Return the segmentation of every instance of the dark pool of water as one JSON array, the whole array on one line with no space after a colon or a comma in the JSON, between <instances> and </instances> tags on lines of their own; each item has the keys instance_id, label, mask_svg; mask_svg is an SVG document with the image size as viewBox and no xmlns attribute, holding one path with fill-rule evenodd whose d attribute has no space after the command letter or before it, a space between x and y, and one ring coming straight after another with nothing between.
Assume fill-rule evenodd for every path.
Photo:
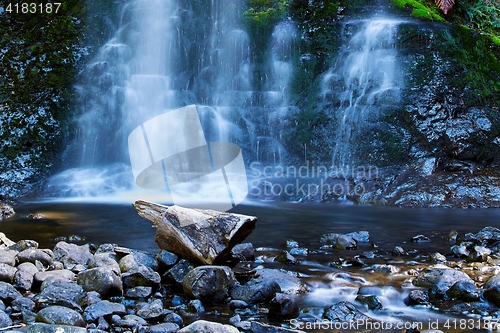
<instances>
[{"instance_id":1,"label":"dark pool of water","mask_svg":"<svg viewBox=\"0 0 500 333\"><path fill-rule=\"evenodd\" d=\"M493 226L500 227L500 209L459 210L455 209L416 209L370 206L283 203L279 202L239 205L232 212L258 216L256 230L246 239L258 247L268 247L281 248L286 239L294 239L306 247L318 245L322 234L331 232L344 233L353 231L366 230L370 232L370 241L377 244L381 249L392 249L396 244L409 248L435 249L449 248L449 244L444 239L451 230L456 230L462 235L466 232L477 232L485 226ZM97 244L108 243L116 243L122 246L155 252L159 249L154 241L155 230L149 221L141 218L130 204L37 201L23 203L15 207L17 213L13 218L0 222L0 230L13 240L28 239L37 240L41 246L48 247L55 245L57 237L72 235L86 237L86 241ZM408 241L417 234L423 234L431 238L431 243L417 244ZM39 214L45 218L30 219L29 214Z\"/></svg>"}]
</instances>

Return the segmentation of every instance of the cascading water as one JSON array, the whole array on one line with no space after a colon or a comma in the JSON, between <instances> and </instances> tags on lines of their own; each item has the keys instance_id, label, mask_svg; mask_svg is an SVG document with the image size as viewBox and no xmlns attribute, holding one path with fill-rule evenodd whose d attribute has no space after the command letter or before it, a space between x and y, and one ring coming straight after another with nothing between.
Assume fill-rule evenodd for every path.
<instances>
[{"instance_id":1,"label":"cascading water","mask_svg":"<svg viewBox=\"0 0 500 333\"><path fill-rule=\"evenodd\" d=\"M332 164L342 169L354 167L357 163L366 163L366 156L371 152L370 127L376 127L379 117L395 107L400 99L400 91L402 87L402 77L398 74L397 53L395 42L397 28L401 21L377 17L367 20L347 22L344 27L345 47L340 53L335 64L324 76L322 91L322 97L327 101L334 101L338 103L329 107L335 109L335 115L337 126L336 135L332 157Z\"/></svg>"},{"instance_id":2,"label":"cascading water","mask_svg":"<svg viewBox=\"0 0 500 333\"><path fill-rule=\"evenodd\" d=\"M136 190L128 156L127 138L132 130L146 121L171 110L195 103L207 142L233 142L241 147L246 161L266 161L280 162L284 150L281 144L280 121L286 113L288 105L288 87L291 75L291 57L295 36L293 27L287 23L278 24L273 34L269 53L272 57L262 84L257 92L252 85L255 67L250 40L242 21L245 1L241 0L232 5L216 0L200 3L154 0L133 0L122 3L115 33L98 51L86 68L79 86L82 116L77 120L77 131L65 154L65 166L69 169L53 177L50 186L57 195L76 197L90 197L110 195L129 190Z\"/></svg>"}]
</instances>

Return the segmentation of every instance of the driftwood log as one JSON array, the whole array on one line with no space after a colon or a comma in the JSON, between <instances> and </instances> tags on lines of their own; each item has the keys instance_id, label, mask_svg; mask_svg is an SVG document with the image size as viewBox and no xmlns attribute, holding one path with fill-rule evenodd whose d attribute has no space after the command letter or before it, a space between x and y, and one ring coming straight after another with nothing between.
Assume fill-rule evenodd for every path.
<instances>
[{"instance_id":1,"label":"driftwood log","mask_svg":"<svg viewBox=\"0 0 500 333\"><path fill-rule=\"evenodd\" d=\"M210 210L193 209L174 205L167 206L145 201L137 201L132 204L140 216L151 221L157 229L155 239L160 248L174 253L192 262L207 265L228 264L231 259L230 254L232 247L245 239L254 229L257 221L257 217Z\"/></svg>"}]
</instances>

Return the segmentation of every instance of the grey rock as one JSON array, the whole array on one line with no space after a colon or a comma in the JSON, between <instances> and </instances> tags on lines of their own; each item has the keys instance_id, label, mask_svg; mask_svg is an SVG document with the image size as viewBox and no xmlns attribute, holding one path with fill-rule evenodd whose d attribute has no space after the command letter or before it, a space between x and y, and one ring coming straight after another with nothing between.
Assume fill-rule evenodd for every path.
<instances>
[{"instance_id":1,"label":"grey rock","mask_svg":"<svg viewBox=\"0 0 500 333\"><path fill-rule=\"evenodd\" d=\"M194 322L178 331L178 333L202 333L200 332L209 333L239 333L239 331L236 327L229 325L225 325L218 323L211 322L203 320L198 320Z\"/></svg>"},{"instance_id":2,"label":"grey rock","mask_svg":"<svg viewBox=\"0 0 500 333\"><path fill-rule=\"evenodd\" d=\"M245 302L251 304L268 301L272 300L276 293L280 293L282 291L278 283L272 280L255 281L251 281L244 285L235 285L231 291L231 298L235 300L240 300Z\"/></svg>"},{"instance_id":3,"label":"grey rock","mask_svg":"<svg viewBox=\"0 0 500 333\"><path fill-rule=\"evenodd\" d=\"M286 264L292 265L298 263L298 260L294 257L287 251L285 250L286 251L282 251L279 255L275 257L274 261L279 262Z\"/></svg>"},{"instance_id":4,"label":"grey rock","mask_svg":"<svg viewBox=\"0 0 500 333\"><path fill-rule=\"evenodd\" d=\"M147 319L151 319L161 317L165 315L165 309L164 309L162 301L160 299L156 299L149 303L141 303L137 305L137 315L142 318Z\"/></svg>"},{"instance_id":5,"label":"grey rock","mask_svg":"<svg viewBox=\"0 0 500 333\"><path fill-rule=\"evenodd\" d=\"M436 264L437 263L445 263L447 260L447 258L443 255L438 252L434 252L436 253L432 253L429 258L431 262Z\"/></svg>"},{"instance_id":6,"label":"grey rock","mask_svg":"<svg viewBox=\"0 0 500 333\"><path fill-rule=\"evenodd\" d=\"M292 273L284 270L280 270L270 269L265 268L263 269L255 269L256 273L254 278L249 281L249 283L259 283L263 281L273 281L277 282L281 289L281 292L288 294L302 294L308 292L309 290L304 282L298 278Z\"/></svg>"},{"instance_id":7,"label":"grey rock","mask_svg":"<svg viewBox=\"0 0 500 333\"><path fill-rule=\"evenodd\" d=\"M400 246L395 246L395 247L392 252L393 255L398 256L404 256L405 254L405 253L404 249Z\"/></svg>"},{"instance_id":8,"label":"grey rock","mask_svg":"<svg viewBox=\"0 0 500 333\"><path fill-rule=\"evenodd\" d=\"M374 270L376 272L388 274L395 274L399 272L399 268L393 265L387 264L376 264L369 267Z\"/></svg>"},{"instance_id":9,"label":"grey rock","mask_svg":"<svg viewBox=\"0 0 500 333\"><path fill-rule=\"evenodd\" d=\"M486 299L490 302L497 306L500 306L500 274L491 277L483 286L483 290L484 290L483 294Z\"/></svg>"},{"instance_id":10,"label":"grey rock","mask_svg":"<svg viewBox=\"0 0 500 333\"><path fill-rule=\"evenodd\" d=\"M473 283L472 279L465 273L460 271L449 268L445 266L440 266L438 265L429 267L416 278L412 283L417 286L426 288L430 288L429 295L432 298L441 298L445 296L447 291L458 281L467 282Z\"/></svg>"},{"instance_id":11,"label":"grey rock","mask_svg":"<svg viewBox=\"0 0 500 333\"><path fill-rule=\"evenodd\" d=\"M180 326L174 323L160 323L162 324L151 325L149 329L150 329L149 333L174 333L178 331Z\"/></svg>"},{"instance_id":12,"label":"grey rock","mask_svg":"<svg viewBox=\"0 0 500 333\"><path fill-rule=\"evenodd\" d=\"M291 249L292 248L297 248L299 247L299 243L297 241L290 239L289 239L285 241L283 245L287 248Z\"/></svg>"},{"instance_id":13,"label":"grey rock","mask_svg":"<svg viewBox=\"0 0 500 333\"><path fill-rule=\"evenodd\" d=\"M189 301L188 306L188 310L194 313L201 313L205 312L205 309L202 303L199 299L197 299Z\"/></svg>"},{"instance_id":14,"label":"grey rock","mask_svg":"<svg viewBox=\"0 0 500 333\"><path fill-rule=\"evenodd\" d=\"M41 293L35 296L34 300L38 307L42 308L53 305L59 305L68 307L72 309L80 311L82 310L81 306L84 302L86 297L86 293L80 285L72 282L54 282L42 290Z\"/></svg>"},{"instance_id":15,"label":"grey rock","mask_svg":"<svg viewBox=\"0 0 500 333\"><path fill-rule=\"evenodd\" d=\"M126 290L125 292L125 296L129 298L137 299L146 298L151 295L152 291L152 287L138 286L139 287L134 287Z\"/></svg>"},{"instance_id":16,"label":"grey rock","mask_svg":"<svg viewBox=\"0 0 500 333\"><path fill-rule=\"evenodd\" d=\"M292 256L300 255L301 256L307 256L309 254L309 250L306 248L293 248L289 251Z\"/></svg>"},{"instance_id":17,"label":"grey rock","mask_svg":"<svg viewBox=\"0 0 500 333\"><path fill-rule=\"evenodd\" d=\"M417 235L411 238L411 241L414 242L419 242L417 243L426 242L430 242L430 239L427 237L423 235L419 234L420 235Z\"/></svg>"},{"instance_id":18,"label":"grey rock","mask_svg":"<svg viewBox=\"0 0 500 333\"><path fill-rule=\"evenodd\" d=\"M88 244L83 245L79 246L78 245L61 241L56 244L54 248L54 254L55 260L62 262L66 269L73 269L77 265L82 265L86 267L93 257Z\"/></svg>"},{"instance_id":19,"label":"grey rock","mask_svg":"<svg viewBox=\"0 0 500 333\"><path fill-rule=\"evenodd\" d=\"M115 258L114 254L110 253L100 253L94 255L88 264L89 269L90 268L105 267L111 269L117 273L117 275L121 276L121 271L118 263L115 259Z\"/></svg>"},{"instance_id":20,"label":"grey rock","mask_svg":"<svg viewBox=\"0 0 500 333\"><path fill-rule=\"evenodd\" d=\"M190 262L184 259L181 259L169 270L165 273L165 278L166 282L174 283L176 285L182 285L184 278L194 267Z\"/></svg>"},{"instance_id":21,"label":"grey rock","mask_svg":"<svg viewBox=\"0 0 500 333\"><path fill-rule=\"evenodd\" d=\"M0 328L3 328L8 327L13 325L13 323L10 317L4 311L0 310Z\"/></svg>"},{"instance_id":22,"label":"grey rock","mask_svg":"<svg viewBox=\"0 0 500 333\"><path fill-rule=\"evenodd\" d=\"M253 261L255 258L254 249L252 244L250 243L241 243L243 244L238 244L234 246L231 250L231 256L236 259L240 261Z\"/></svg>"},{"instance_id":23,"label":"grey rock","mask_svg":"<svg viewBox=\"0 0 500 333\"><path fill-rule=\"evenodd\" d=\"M175 313L169 313L165 316L164 321L167 322L174 323L181 327L183 326L183 320L181 316Z\"/></svg>"},{"instance_id":24,"label":"grey rock","mask_svg":"<svg viewBox=\"0 0 500 333\"><path fill-rule=\"evenodd\" d=\"M430 305L430 301L429 299L428 292L423 290L413 290L409 292L408 301L408 305L426 305L424 306Z\"/></svg>"},{"instance_id":25,"label":"grey rock","mask_svg":"<svg viewBox=\"0 0 500 333\"><path fill-rule=\"evenodd\" d=\"M10 265L2 263L0 263L0 281L9 282L7 283L12 283L15 274L17 270L16 268Z\"/></svg>"},{"instance_id":26,"label":"grey rock","mask_svg":"<svg viewBox=\"0 0 500 333\"><path fill-rule=\"evenodd\" d=\"M327 319L334 322L343 322L358 321L362 321L366 322L372 319L365 315L361 312L351 303L344 301L335 303L335 304L328 308L323 315L323 318Z\"/></svg>"},{"instance_id":27,"label":"grey rock","mask_svg":"<svg viewBox=\"0 0 500 333\"><path fill-rule=\"evenodd\" d=\"M3 249L0 249L0 263L6 264L11 266L15 266L16 264L16 257L19 252L18 251L7 248Z\"/></svg>"},{"instance_id":28,"label":"grey rock","mask_svg":"<svg viewBox=\"0 0 500 333\"><path fill-rule=\"evenodd\" d=\"M28 248L18 253L16 257L19 263L28 262L34 263L37 261L41 262L45 266L49 266L54 260L54 253L49 249L40 249Z\"/></svg>"},{"instance_id":29,"label":"grey rock","mask_svg":"<svg viewBox=\"0 0 500 333\"><path fill-rule=\"evenodd\" d=\"M262 323L254 321L252 321L251 324L250 331L253 333L307 333L304 331L298 330L285 328L277 326Z\"/></svg>"},{"instance_id":30,"label":"grey rock","mask_svg":"<svg viewBox=\"0 0 500 333\"><path fill-rule=\"evenodd\" d=\"M179 258L176 254L170 252L165 250L162 250L157 254L156 259L161 267L159 268L166 269L170 268L174 265L175 265Z\"/></svg>"},{"instance_id":31,"label":"grey rock","mask_svg":"<svg viewBox=\"0 0 500 333\"><path fill-rule=\"evenodd\" d=\"M47 324L43 323L36 323L28 326L27 333L87 333L86 329L82 327L75 326Z\"/></svg>"},{"instance_id":32,"label":"grey rock","mask_svg":"<svg viewBox=\"0 0 500 333\"><path fill-rule=\"evenodd\" d=\"M21 297L23 296L10 284L5 282L0 282L0 298L4 303L9 304L14 300Z\"/></svg>"},{"instance_id":33,"label":"grey rock","mask_svg":"<svg viewBox=\"0 0 500 333\"><path fill-rule=\"evenodd\" d=\"M458 281L451 286L446 292L447 296L451 298L456 300L460 300L466 302L474 302L480 300L480 295L479 290L475 284L471 281Z\"/></svg>"},{"instance_id":34,"label":"grey rock","mask_svg":"<svg viewBox=\"0 0 500 333\"><path fill-rule=\"evenodd\" d=\"M231 269L231 268L224 266L199 266L192 270L184 277L183 284L183 291L190 297L206 301L221 302L228 296L228 292L235 284L237 282Z\"/></svg>"},{"instance_id":35,"label":"grey rock","mask_svg":"<svg viewBox=\"0 0 500 333\"><path fill-rule=\"evenodd\" d=\"M84 317L87 322L92 322L96 321L100 317L102 317L114 314L121 315L125 314L126 312L125 306L123 304L111 302L106 300L104 300L90 305L85 309L84 313Z\"/></svg>"},{"instance_id":36,"label":"grey rock","mask_svg":"<svg viewBox=\"0 0 500 333\"><path fill-rule=\"evenodd\" d=\"M48 324L64 325L85 327L85 323L81 315L76 311L66 307L60 306L50 306L39 311L36 316L36 321Z\"/></svg>"},{"instance_id":37,"label":"grey rock","mask_svg":"<svg viewBox=\"0 0 500 333\"><path fill-rule=\"evenodd\" d=\"M455 245L450 248L450 249L453 254L457 257L468 257L470 253L470 252L465 245Z\"/></svg>"},{"instance_id":38,"label":"grey rock","mask_svg":"<svg viewBox=\"0 0 500 333\"><path fill-rule=\"evenodd\" d=\"M115 296L122 296L123 292L123 287L121 278L117 272L111 268L103 267L96 267L80 272L77 277L77 283L82 286L83 290L88 291L95 291L99 293L102 297Z\"/></svg>"},{"instance_id":39,"label":"grey rock","mask_svg":"<svg viewBox=\"0 0 500 333\"><path fill-rule=\"evenodd\" d=\"M31 263L23 263L18 266L18 269L14 276L13 285L16 289L21 290L31 290L33 283L34 276L38 271L37 267Z\"/></svg>"},{"instance_id":40,"label":"grey rock","mask_svg":"<svg viewBox=\"0 0 500 333\"><path fill-rule=\"evenodd\" d=\"M240 300L238 300L234 299L236 300L231 300L229 304L230 308L235 309L243 309L248 307L249 306L247 302Z\"/></svg>"},{"instance_id":41,"label":"grey rock","mask_svg":"<svg viewBox=\"0 0 500 333\"><path fill-rule=\"evenodd\" d=\"M276 293L275 296L269 306L268 319L275 320L283 320L296 318L299 316L300 312L297 302L294 295L290 295L281 293Z\"/></svg>"},{"instance_id":42,"label":"grey rock","mask_svg":"<svg viewBox=\"0 0 500 333\"><path fill-rule=\"evenodd\" d=\"M10 248L14 249L18 252L20 252L27 249L38 249L39 243L33 240L20 240L12 246Z\"/></svg>"},{"instance_id":43,"label":"grey rock","mask_svg":"<svg viewBox=\"0 0 500 333\"><path fill-rule=\"evenodd\" d=\"M112 322L116 325L126 328L135 328L139 326L145 326L148 324L146 320L136 315L125 315L122 319L118 316L113 316L112 318Z\"/></svg>"},{"instance_id":44,"label":"grey rock","mask_svg":"<svg viewBox=\"0 0 500 333\"><path fill-rule=\"evenodd\" d=\"M229 320L232 325L238 328L240 328L246 331L250 330L251 328L251 322L247 321L242 321L240 316L237 313L236 315L230 318L230 320Z\"/></svg>"},{"instance_id":45,"label":"grey rock","mask_svg":"<svg viewBox=\"0 0 500 333\"><path fill-rule=\"evenodd\" d=\"M361 303L366 305L370 310L379 310L383 308L382 302L380 300L376 295L357 295L356 299L355 300Z\"/></svg>"},{"instance_id":46,"label":"grey rock","mask_svg":"<svg viewBox=\"0 0 500 333\"><path fill-rule=\"evenodd\" d=\"M21 312L24 310L29 310L31 311L35 309L35 305L34 301L30 298L26 297L22 297L15 299L11 304L12 309L17 312Z\"/></svg>"},{"instance_id":47,"label":"grey rock","mask_svg":"<svg viewBox=\"0 0 500 333\"><path fill-rule=\"evenodd\" d=\"M367 231L360 231L356 232L352 232L345 235L351 237L357 242L361 242L365 243L369 242L369 232Z\"/></svg>"},{"instance_id":48,"label":"grey rock","mask_svg":"<svg viewBox=\"0 0 500 333\"><path fill-rule=\"evenodd\" d=\"M335 233L331 233L329 234L324 234L321 238L321 242L325 242L339 249L356 249L357 247L357 242L352 236Z\"/></svg>"},{"instance_id":49,"label":"grey rock","mask_svg":"<svg viewBox=\"0 0 500 333\"><path fill-rule=\"evenodd\" d=\"M482 262L487 261L488 257L491 253L491 250L483 246L476 245L470 253L468 257L469 261L477 261Z\"/></svg>"},{"instance_id":50,"label":"grey rock","mask_svg":"<svg viewBox=\"0 0 500 333\"><path fill-rule=\"evenodd\" d=\"M55 282L72 282L76 280L76 274L69 270L56 270L52 271L36 272L33 278L33 285L39 286L43 290L46 286Z\"/></svg>"},{"instance_id":51,"label":"grey rock","mask_svg":"<svg viewBox=\"0 0 500 333\"><path fill-rule=\"evenodd\" d=\"M122 274L122 278L123 284L126 288L130 288L140 286L149 286L154 287L158 285L161 281L160 275L149 267L140 264L135 266L127 271L127 272Z\"/></svg>"}]
</instances>

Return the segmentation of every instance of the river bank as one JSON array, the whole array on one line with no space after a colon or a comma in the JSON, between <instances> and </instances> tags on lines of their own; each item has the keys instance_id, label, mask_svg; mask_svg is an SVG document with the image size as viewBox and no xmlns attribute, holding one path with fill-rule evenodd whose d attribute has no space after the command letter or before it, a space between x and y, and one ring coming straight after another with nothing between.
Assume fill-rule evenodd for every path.
<instances>
[{"instance_id":1,"label":"river bank","mask_svg":"<svg viewBox=\"0 0 500 333\"><path fill-rule=\"evenodd\" d=\"M11 261L3 264L3 271L13 275L12 282L2 286L11 294L2 298L6 313L13 325L20 325L45 316L45 312L56 311L55 318L64 312L77 320L70 325L112 332L169 330L174 331L199 320L232 325L223 327L217 326L216 330L264 332L268 329L278 331L292 328L317 331L335 331L342 319L350 321L354 318L364 323L366 332L384 331L380 325L405 325L421 323L420 331L434 327L436 322L443 331L470 332L470 326L460 330L460 323L486 329L487 322L497 318L496 279L489 280L499 272L498 256L500 232L497 228L482 228L475 219L476 228L466 230L459 220L455 221L459 233L451 232L451 227L439 228L416 226L424 235L419 236L412 227L401 231L383 222L379 215L380 225L364 223L366 232L359 232L357 223L343 225L330 221L330 229L321 224L314 232L315 240L307 239L292 225L279 235L257 229L248 239L253 245L244 246L245 260L232 269L215 266L195 268L186 261L151 246L148 251L109 244L93 245L80 236L58 238L50 248L37 247L34 241L20 240L2 253L10 252ZM27 265L37 277L35 287L23 290L15 277L28 270ZM215 272L227 272L228 279L219 280L209 291L202 288L204 279L224 276ZM186 290L181 286L189 272L206 272ZM46 274L67 278L62 285L43 283L40 279ZM115 277L109 290L96 283L104 276ZM32 208L32 221L44 223L43 212ZM291 208L293 216L307 224L308 219L304 211L301 216ZM42 330L42 324L15 328L22 330ZM97 274L90 288L86 274ZM263 229L267 228L269 222L263 212ZM58 295L70 295L77 298L61 300ZM317 210L314 215L320 225L321 211ZM25 301L31 313L18 304ZM205 295L214 291L220 292L217 297ZM395 333L406 331L392 326ZM272 242L261 235L267 232ZM120 239L127 243L127 238L124 234ZM18 292L7 286L17 286ZM211 325L199 321L196 325ZM488 219L484 215L481 220L487 223ZM296 233L295 242L290 236Z\"/></svg>"}]
</instances>

